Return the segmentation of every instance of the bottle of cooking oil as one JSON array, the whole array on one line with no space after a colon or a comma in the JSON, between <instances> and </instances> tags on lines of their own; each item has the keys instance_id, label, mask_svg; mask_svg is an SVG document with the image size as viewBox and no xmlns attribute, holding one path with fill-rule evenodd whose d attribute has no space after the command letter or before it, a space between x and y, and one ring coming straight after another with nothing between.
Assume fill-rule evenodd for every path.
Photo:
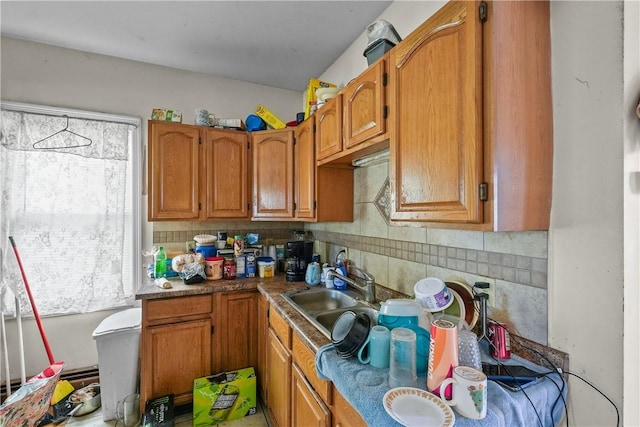
<instances>
[{"instance_id":1,"label":"bottle of cooking oil","mask_svg":"<svg viewBox=\"0 0 640 427\"><path fill-rule=\"evenodd\" d=\"M167 256L163 246L160 246L158 250L155 255L155 278L162 278L166 277L166 262Z\"/></svg>"}]
</instances>

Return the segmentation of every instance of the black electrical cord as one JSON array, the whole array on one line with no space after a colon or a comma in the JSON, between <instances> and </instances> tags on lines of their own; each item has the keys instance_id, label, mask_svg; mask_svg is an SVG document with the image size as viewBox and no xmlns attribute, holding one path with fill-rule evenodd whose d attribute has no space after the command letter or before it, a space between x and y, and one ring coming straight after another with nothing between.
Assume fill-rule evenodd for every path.
<instances>
[{"instance_id":1,"label":"black electrical cord","mask_svg":"<svg viewBox=\"0 0 640 427\"><path fill-rule=\"evenodd\" d=\"M565 420L567 427L569 426L567 404L564 398L563 393L566 386L566 382L563 377L562 374L572 375L583 381L606 399L614 408L616 412L616 426L620 427L620 416L618 407L611 399L600 390L588 381L575 373L568 371L564 371L560 369L554 364L543 354L537 350L523 344L517 339L518 335L510 334L511 338L515 338L519 345L526 349L535 353L544 359L553 369L553 371L545 374L546 377L554 373L558 373L562 383L562 385L559 389L559 395L555 400L551 408L551 415L553 420L553 412L561 398L563 403L565 415ZM538 419L541 424L540 418L535 407L530 399L524 390L520 389L525 395L536 412ZM502 365L502 363L497 359L492 357L498 364ZM488 345L493 346L493 344L490 340ZM502 327L508 331L504 325L499 325ZM552 380L552 381L557 388L557 384Z\"/></svg>"},{"instance_id":2,"label":"black electrical cord","mask_svg":"<svg viewBox=\"0 0 640 427\"><path fill-rule=\"evenodd\" d=\"M616 404L606 395L600 390L588 381L577 374L574 373L569 371L564 371L565 374L571 375L576 377L584 382L600 394L608 401L609 401L614 408L616 412L617 419L616 426L619 427L620 425L620 416L618 408Z\"/></svg>"},{"instance_id":3,"label":"black electrical cord","mask_svg":"<svg viewBox=\"0 0 640 427\"><path fill-rule=\"evenodd\" d=\"M539 423L541 427L545 427L540 416L537 409L531 399L526 392L515 376L512 375L508 370L508 365L504 365L501 361L496 358L491 356L493 360L497 362L498 365L505 367L505 371L511 376L515 384L519 387L518 392L523 393L533 409L535 413Z\"/></svg>"},{"instance_id":4,"label":"black electrical cord","mask_svg":"<svg viewBox=\"0 0 640 427\"><path fill-rule=\"evenodd\" d=\"M562 384L560 389L555 382L550 378L559 391L559 396L555 399L554 403L551 408L551 415L553 419L553 413L560 399L562 400L564 408L566 425L568 426L568 410L566 402L563 395L566 383L561 373L561 370L552 362L551 362L547 356L535 349L524 344L519 340L517 335L511 335L520 346L526 349L535 353L542 358L549 364L554 371L544 375L548 377L548 376L554 373L560 373L559 377Z\"/></svg>"}]
</instances>

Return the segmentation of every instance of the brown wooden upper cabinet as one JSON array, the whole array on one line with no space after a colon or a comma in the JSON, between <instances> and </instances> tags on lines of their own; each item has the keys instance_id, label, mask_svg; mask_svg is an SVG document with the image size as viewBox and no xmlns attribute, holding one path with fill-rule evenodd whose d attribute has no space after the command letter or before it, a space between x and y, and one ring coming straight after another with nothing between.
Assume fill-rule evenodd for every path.
<instances>
[{"instance_id":1,"label":"brown wooden upper cabinet","mask_svg":"<svg viewBox=\"0 0 640 427\"><path fill-rule=\"evenodd\" d=\"M385 135L386 129L386 87L387 71L385 67L388 62L382 59L373 64L346 86L342 94L343 100L343 130L344 148L349 149L375 137Z\"/></svg>"},{"instance_id":2,"label":"brown wooden upper cabinet","mask_svg":"<svg viewBox=\"0 0 640 427\"><path fill-rule=\"evenodd\" d=\"M270 131L270 130L251 132L253 151L252 163L253 179L253 198L252 217L257 219L270 220L290 219L294 217L293 182L294 167L293 158L293 150L294 138L292 129Z\"/></svg>"},{"instance_id":3,"label":"brown wooden upper cabinet","mask_svg":"<svg viewBox=\"0 0 640 427\"><path fill-rule=\"evenodd\" d=\"M551 99L549 5L546 1L516 2L466 2L450 1L389 52L389 111L391 219L396 222L425 222L429 225L482 230L546 230L549 225L553 148Z\"/></svg>"},{"instance_id":4,"label":"brown wooden upper cabinet","mask_svg":"<svg viewBox=\"0 0 640 427\"><path fill-rule=\"evenodd\" d=\"M327 221L353 221L353 169L343 167L316 167L315 150L317 139L317 128L316 121L318 117L317 113L309 119L300 124L295 129L261 131L252 133L253 151L253 218L264 220L296 220L308 222Z\"/></svg>"},{"instance_id":5,"label":"brown wooden upper cabinet","mask_svg":"<svg viewBox=\"0 0 640 427\"><path fill-rule=\"evenodd\" d=\"M316 147L317 159L321 160L333 155L341 152L343 148L342 109L342 95L338 94L313 114L314 120L307 120L315 123L316 129Z\"/></svg>"},{"instance_id":6,"label":"brown wooden upper cabinet","mask_svg":"<svg viewBox=\"0 0 640 427\"><path fill-rule=\"evenodd\" d=\"M351 82L336 96L315 113L317 130L316 147L318 165L329 165L349 164L353 160L388 147L387 124L386 88L388 72L388 55L384 55Z\"/></svg>"},{"instance_id":7,"label":"brown wooden upper cabinet","mask_svg":"<svg viewBox=\"0 0 640 427\"><path fill-rule=\"evenodd\" d=\"M215 129L207 129L204 144L205 177L204 188L206 207L205 215L207 219L238 218L248 218L250 214L249 149L248 135L244 132Z\"/></svg>"},{"instance_id":8,"label":"brown wooden upper cabinet","mask_svg":"<svg viewBox=\"0 0 640 427\"><path fill-rule=\"evenodd\" d=\"M148 217L149 221L173 220L244 219L249 217L249 146L246 132L209 128L193 125L148 121L148 148L149 152L148 171Z\"/></svg>"},{"instance_id":9,"label":"brown wooden upper cabinet","mask_svg":"<svg viewBox=\"0 0 640 427\"><path fill-rule=\"evenodd\" d=\"M200 129L194 126L149 121L148 128L148 188L148 217L150 221L159 220L190 219L194 220L199 218L200 184L200 157L199 153Z\"/></svg>"}]
</instances>

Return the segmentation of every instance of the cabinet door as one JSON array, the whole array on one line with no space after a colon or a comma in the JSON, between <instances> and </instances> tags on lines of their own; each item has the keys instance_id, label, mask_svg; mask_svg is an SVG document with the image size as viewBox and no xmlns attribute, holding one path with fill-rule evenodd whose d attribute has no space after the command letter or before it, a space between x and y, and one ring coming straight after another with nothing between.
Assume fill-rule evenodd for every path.
<instances>
[{"instance_id":1,"label":"cabinet door","mask_svg":"<svg viewBox=\"0 0 640 427\"><path fill-rule=\"evenodd\" d=\"M389 103L390 109L390 171L391 220L477 223L483 220L480 190L483 174L482 105L482 28L476 2L449 2L408 37L390 51Z\"/></svg>"},{"instance_id":2,"label":"cabinet door","mask_svg":"<svg viewBox=\"0 0 640 427\"><path fill-rule=\"evenodd\" d=\"M272 418L279 427L289 427L291 423L290 415L291 407L291 355L288 349L281 343L273 330L269 328L268 341L268 352L267 356L269 373L267 386L268 390L268 407Z\"/></svg>"},{"instance_id":3,"label":"cabinet door","mask_svg":"<svg viewBox=\"0 0 640 427\"><path fill-rule=\"evenodd\" d=\"M343 94L343 105L344 123L343 132L345 148L351 148L373 137L384 134L386 130L385 117L384 113L385 109L385 61L381 60L372 65L345 88Z\"/></svg>"},{"instance_id":4,"label":"cabinet door","mask_svg":"<svg viewBox=\"0 0 640 427\"><path fill-rule=\"evenodd\" d=\"M267 348L268 326L268 318L269 304L266 298L262 294L258 298L258 361L257 368L258 384L263 402L267 402L267 385L266 381L268 376L267 361Z\"/></svg>"},{"instance_id":5,"label":"cabinet door","mask_svg":"<svg viewBox=\"0 0 640 427\"><path fill-rule=\"evenodd\" d=\"M314 132L314 117L312 117L297 126L295 133L294 158L294 167L295 205L295 217L303 219L312 219L315 217L316 171Z\"/></svg>"},{"instance_id":6,"label":"cabinet door","mask_svg":"<svg viewBox=\"0 0 640 427\"><path fill-rule=\"evenodd\" d=\"M253 217L264 219L288 219L293 218L293 175L294 171L293 156L293 130L280 130L278 131L261 131L252 133L253 193Z\"/></svg>"},{"instance_id":7,"label":"cabinet door","mask_svg":"<svg viewBox=\"0 0 640 427\"><path fill-rule=\"evenodd\" d=\"M213 368L215 373L256 366L258 360L257 345L257 291L237 292L224 292L215 294L214 307L214 320Z\"/></svg>"},{"instance_id":8,"label":"cabinet door","mask_svg":"<svg viewBox=\"0 0 640 427\"><path fill-rule=\"evenodd\" d=\"M200 192L199 187L200 172L199 163L199 151L200 129L195 126L149 121L148 132L148 184L148 220L199 219Z\"/></svg>"},{"instance_id":9,"label":"cabinet door","mask_svg":"<svg viewBox=\"0 0 640 427\"><path fill-rule=\"evenodd\" d=\"M321 160L342 151L343 147L342 134L342 95L339 94L328 102L315 113L316 119L316 154L317 160Z\"/></svg>"},{"instance_id":10,"label":"cabinet door","mask_svg":"<svg viewBox=\"0 0 640 427\"><path fill-rule=\"evenodd\" d=\"M249 218L249 149L247 132L213 129L207 129L204 147L203 168L205 172L203 186L206 197L206 209L205 214L207 219L232 218Z\"/></svg>"},{"instance_id":11,"label":"cabinet door","mask_svg":"<svg viewBox=\"0 0 640 427\"><path fill-rule=\"evenodd\" d=\"M156 326L145 328L143 335L143 345L146 350L142 353L141 370L141 377L145 379L141 384L141 404L150 398L173 393L176 405L192 402L193 380L211 374L211 321L208 319Z\"/></svg>"},{"instance_id":12,"label":"cabinet door","mask_svg":"<svg viewBox=\"0 0 640 427\"><path fill-rule=\"evenodd\" d=\"M333 387L332 424L335 427L366 427L367 423L363 420L361 416L341 394Z\"/></svg>"},{"instance_id":13,"label":"cabinet door","mask_svg":"<svg viewBox=\"0 0 640 427\"><path fill-rule=\"evenodd\" d=\"M294 363L293 365L291 406L292 410L291 421L293 426L325 427L329 427L331 422L331 414L319 397L313 390L298 367Z\"/></svg>"}]
</instances>

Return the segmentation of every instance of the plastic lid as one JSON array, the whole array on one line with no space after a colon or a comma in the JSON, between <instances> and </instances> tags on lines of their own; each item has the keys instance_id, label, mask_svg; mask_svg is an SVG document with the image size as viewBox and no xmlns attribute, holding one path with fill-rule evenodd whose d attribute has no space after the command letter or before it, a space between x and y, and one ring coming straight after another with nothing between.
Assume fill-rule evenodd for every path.
<instances>
[{"instance_id":1,"label":"plastic lid","mask_svg":"<svg viewBox=\"0 0 640 427\"><path fill-rule=\"evenodd\" d=\"M113 314L104 319L93 332L93 338L95 338L107 334L115 332L127 330L140 329L141 325L141 319L142 317L141 308L133 308L125 310Z\"/></svg>"}]
</instances>

